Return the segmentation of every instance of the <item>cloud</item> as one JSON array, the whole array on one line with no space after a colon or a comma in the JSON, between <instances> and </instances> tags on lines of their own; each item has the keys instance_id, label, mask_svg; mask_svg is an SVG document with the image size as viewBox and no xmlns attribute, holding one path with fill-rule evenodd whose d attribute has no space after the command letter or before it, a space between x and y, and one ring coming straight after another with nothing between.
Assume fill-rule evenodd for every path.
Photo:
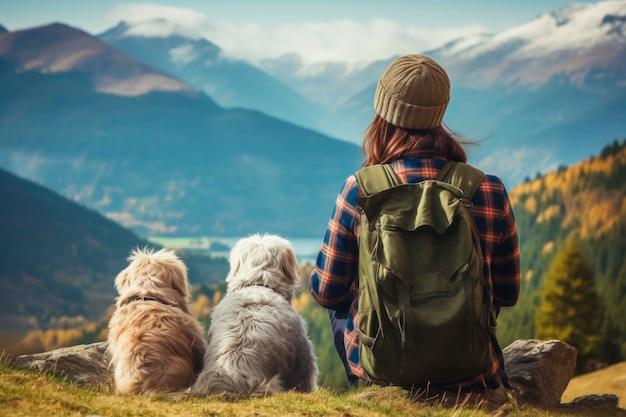
<instances>
[{"instance_id":1,"label":"cloud","mask_svg":"<svg viewBox=\"0 0 626 417\"><path fill-rule=\"evenodd\" d=\"M111 10L105 18L108 21L113 25L121 21L134 25L131 33L135 35L154 36L169 36L173 34L177 34L192 38L198 38L205 30L211 30L209 22L202 13L186 8L167 6L150 3L129 3L125 4L116 4ZM156 23L146 24L147 22L156 20L157 19L163 19L163 21Z\"/></svg>"},{"instance_id":2,"label":"cloud","mask_svg":"<svg viewBox=\"0 0 626 417\"><path fill-rule=\"evenodd\" d=\"M135 24L155 19L167 19L167 23L163 22L158 25L138 25L134 33L152 36L166 36L175 33L194 38L201 36L219 46L227 55L255 63L267 58L275 58L294 53L300 55L305 66L328 62L344 62L350 67L359 67L376 60L387 59L398 54L419 53L442 45L450 40L487 31L480 24L471 24L460 27L436 28L411 26L385 19L372 19L366 22L359 22L348 19L302 23L287 23L269 26L258 23L234 23L227 21L209 21L204 14L190 9L145 3L115 5L107 17L116 23L121 20Z\"/></svg>"},{"instance_id":3,"label":"cloud","mask_svg":"<svg viewBox=\"0 0 626 417\"><path fill-rule=\"evenodd\" d=\"M285 24L269 27L253 23L238 25L226 22L213 22L213 28L204 32L207 38L221 47L226 53L253 62L257 62L265 58L275 58L292 53L300 55L304 64L309 65L324 62L344 62L351 66L360 66L376 60L387 59L397 54L416 53L440 46L449 41L458 37L486 31L479 25L442 29L419 28L400 24L391 20L373 19L365 23L343 19L326 22L313 22L301 24Z\"/></svg>"}]
</instances>

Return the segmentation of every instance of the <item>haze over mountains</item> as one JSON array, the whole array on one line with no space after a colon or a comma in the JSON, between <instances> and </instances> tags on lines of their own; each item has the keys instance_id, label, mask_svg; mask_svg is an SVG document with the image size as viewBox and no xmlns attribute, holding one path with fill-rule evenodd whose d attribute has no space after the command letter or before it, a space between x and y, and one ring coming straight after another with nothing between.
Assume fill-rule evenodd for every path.
<instances>
[{"instance_id":1,"label":"haze over mountains","mask_svg":"<svg viewBox=\"0 0 626 417\"><path fill-rule=\"evenodd\" d=\"M167 75L167 83L181 85L179 90L162 91L162 83L143 83L144 94L128 96L100 90L107 80L123 81L130 72L134 80L152 80L152 74L161 72L110 47L84 32L60 24L0 34L0 132L0 167L35 181L102 213L141 234L217 235L238 236L254 232L273 232L293 236L321 235L342 180L360 165L361 157L358 147L252 110L227 110L217 105L210 97ZM89 64L99 62L95 71Z\"/></svg>"},{"instance_id":2,"label":"haze over mountains","mask_svg":"<svg viewBox=\"0 0 626 417\"><path fill-rule=\"evenodd\" d=\"M526 24L499 34L482 34L459 39L437 49L424 52L438 59L449 73L452 81L452 100L444 122L467 139L489 139L471 153L472 162L488 171L497 172L510 185L519 183L526 177L583 159L596 152L605 144L622 135L626 127L622 114L626 109L626 38L625 34L626 4L622 1L607 1L594 4L575 4L541 15ZM260 63L266 75L244 62L230 59L216 45L208 55L201 44L208 41L181 36L182 30L161 20L129 25L122 23L98 37L129 54L168 71L215 98L222 106L252 108L357 144L373 115L372 103L377 79L394 57L351 72L346 64L334 62L312 68L305 67L300 56L292 54ZM258 93L275 89L272 98L259 99ZM215 87L215 80L220 80L220 88ZM275 81L268 83L268 73Z\"/></svg>"},{"instance_id":3,"label":"haze over mountains","mask_svg":"<svg viewBox=\"0 0 626 417\"><path fill-rule=\"evenodd\" d=\"M238 235L256 231L271 231L294 236L320 236L341 183L362 162L357 144L373 115L372 102L377 78L394 57L352 72L339 62L313 71L303 71L297 55L263 62L261 68L231 58L211 41L180 33L168 21L160 20L133 25L122 23L97 36L59 24L13 32L0 31L0 167L38 182L117 221L141 234ZM426 53L436 58L447 68L453 83L452 99L444 122L467 139L486 139L478 148L470 148L470 162L501 177L510 188L535 174L583 160L626 132L626 35L626 1L607 1L594 4L573 5L542 15L527 24L503 33L462 39Z\"/></svg>"},{"instance_id":4,"label":"haze over mountains","mask_svg":"<svg viewBox=\"0 0 626 417\"><path fill-rule=\"evenodd\" d=\"M98 36L100 40L127 54L164 70L212 97L220 106L228 108L239 107L259 110L269 115L306 127L317 128L316 115L322 112L320 108L275 78L247 62L225 57L219 47L205 39L195 39L175 34L165 37L135 35L134 32L143 33L147 31L158 33L163 31L162 26L168 26L169 22L162 19L158 19L131 26L122 22L115 27Z\"/></svg>"}]
</instances>

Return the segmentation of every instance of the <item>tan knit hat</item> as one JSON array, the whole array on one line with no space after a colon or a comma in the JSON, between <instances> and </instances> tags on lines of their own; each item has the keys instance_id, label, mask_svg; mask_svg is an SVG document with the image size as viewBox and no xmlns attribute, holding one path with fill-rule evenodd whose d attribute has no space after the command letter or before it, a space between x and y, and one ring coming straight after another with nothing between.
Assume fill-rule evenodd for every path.
<instances>
[{"instance_id":1,"label":"tan knit hat","mask_svg":"<svg viewBox=\"0 0 626 417\"><path fill-rule=\"evenodd\" d=\"M429 57L415 54L403 56L398 58L390 64L379 80L375 96L374 105L377 114L390 123L396 126L408 129L430 129L440 126L450 98L450 81L445 71L439 64Z\"/></svg>"}]
</instances>

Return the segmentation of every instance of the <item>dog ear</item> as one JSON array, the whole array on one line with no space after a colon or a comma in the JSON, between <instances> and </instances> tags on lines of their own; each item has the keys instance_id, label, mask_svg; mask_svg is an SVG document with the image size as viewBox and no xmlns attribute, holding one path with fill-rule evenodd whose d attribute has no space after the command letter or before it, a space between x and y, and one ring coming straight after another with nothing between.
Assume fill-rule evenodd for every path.
<instances>
[{"instance_id":1,"label":"dog ear","mask_svg":"<svg viewBox=\"0 0 626 417\"><path fill-rule=\"evenodd\" d=\"M130 285L130 279L128 269L124 269L117 275L114 281L114 285L116 290L118 294L122 294Z\"/></svg>"},{"instance_id":2,"label":"dog ear","mask_svg":"<svg viewBox=\"0 0 626 417\"><path fill-rule=\"evenodd\" d=\"M164 274L163 278L165 282L184 297L188 297L189 293L189 287L187 273L187 268L183 261L179 258L176 255L173 251L163 253Z\"/></svg>"},{"instance_id":3,"label":"dog ear","mask_svg":"<svg viewBox=\"0 0 626 417\"><path fill-rule=\"evenodd\" d=\"M297 258L293 249L290 247L282 252L281 266L282 272L284 276L291 280L290 284L297 286L299 283L299 274Z\"/></svg>"},{"instance_id":4,"label":"dog ear","mask_svg":"<svg viewBox=\"0 0 626 417\"><path fill-rule=\"evenodd\" d=\"M238 241L230 251L229 256L229 271L225 280L227 283L231 283L236 275L238 274L241 268L241 264L245 261L246 257L246 253L244 245L250 238L243 238Z\"/></svg>"}]
</instances>

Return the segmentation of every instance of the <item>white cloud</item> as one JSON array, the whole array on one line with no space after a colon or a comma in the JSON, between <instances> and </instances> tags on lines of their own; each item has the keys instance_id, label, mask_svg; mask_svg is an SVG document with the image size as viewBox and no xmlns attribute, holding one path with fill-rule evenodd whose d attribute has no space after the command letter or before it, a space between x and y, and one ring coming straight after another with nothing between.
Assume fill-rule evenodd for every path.
<instances>
[{"instance_id":1,"label":"white cloud","mask_svg":"<svg viewBox=\"0 0 626 417\"><path fill-rule=\"evenodd\" d=\"M170 49L169 52L170 57L173 62L178 65L184 65L192 61L197 58L197 54L195 50L191 44L184 44L178 47Z\"/></svg>"},{"instance_id":2,"label":"white cloud","mask_svg":"<svg viewBox=\"0 0 626 417\"><path fill-rule=\"evenodd\" d=\"M175 33L192 38L198 38L205 30L210 29L210 25L205 16L201 13L190 9L146 3L129 3L125 4L116 4L105 18L113 25L121 21L124 21L135 26L131 33L135 35L154 36L168 36ZM145 23L156 19L165 19L165 22L147 24Z\"/></svg>"},{"instance_id":3,"label":"white cloud","mask_svg":"<svg viewBox=\"0 0 626 417\"><path fill-rule=\"evenodd\" d=\"M224 49L226 53L255 62L265 58L276 58L289 53L295 53L301 56L304 64L309 65L322 62L345 62L353 66L358 66L375 60L386 59L396 54L417 53L433 48L458 37L486 31L481 25L471 25L464 27L433 29L402 25L391 20L375 19L363 23L345 19L326 22L315 22L300 24L284 24L273 27L265 27L258 24L235 25L227 22L213 22L214 27L204 32L206 37Z\"/></svg>"},{"instance_id":4,"label":"white cloud","mask_svg":"<svg viewBox=\"0 0 626 417\"><path fill-rule=\"evenodd\" d=\"M227 21L209 21L203 13L188 9L145 3L115 5L107 17L116 23L121 20L136 24L150 20L162 18L170 22L157 25L141 25L134 29L136 34L143 34L153 36L166 36L172 33L176 33L194 38L200 35L219 46L228 55L254 63L266 58L276 58L286 54L294 53L301 56L303 64L310 65L326 62L343 62L352 67L357 67L376 60L387 59L396 54L417 53L440 46L453 39L487 31L482 25L472 24L460 27L436 28L410 26L383 19L373 19L366 22L359 22L347 19L320 22L298 23L286 23L273 26L266 26L256 23L237 24Z\"/></svg>"}]
</instances>

